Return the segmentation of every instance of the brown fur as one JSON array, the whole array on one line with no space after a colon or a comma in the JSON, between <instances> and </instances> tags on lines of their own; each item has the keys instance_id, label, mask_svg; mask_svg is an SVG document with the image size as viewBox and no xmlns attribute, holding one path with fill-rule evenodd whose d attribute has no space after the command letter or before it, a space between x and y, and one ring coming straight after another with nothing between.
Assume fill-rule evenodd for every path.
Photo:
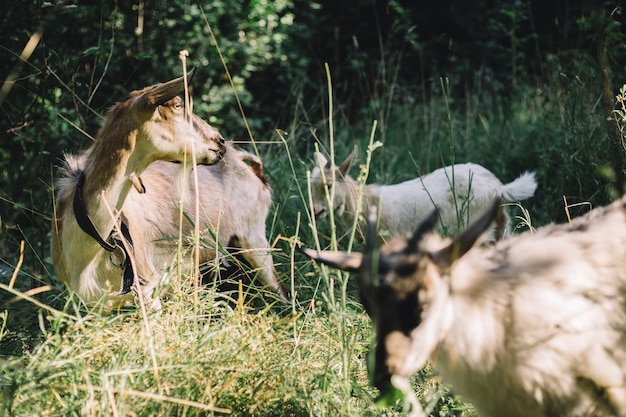
<instances>
[{"instance_id":1,"label":"brown fur","mask_svg":"<svg viewBox=\"0 0 626 417\"><path fill-rule=\"evenodd\" d=\"M225 143L219 132L196 115L186 115L179 95L183 90L183 78L158 84L130 94L128 98L111 109L92 146L79 156L69 156L58 180L52 234L52 256L57 276L90 305L104 300L106 307L114 307L128 301L129 296L118 296L122 271L110 262L110 254L78 226L72 204L78 178L84 171L85 179L83 195L89 217L102 238L107 239L123 219L128 226L134 247L133 255L138 275L146 280L146 285L135 292L157 309L159 300L154 295L165 270L173 261L178 233L179 212L176 204L184 194L184 209L190 219L200 218L200 230L208 245L202 249L202 261L216 257L215 241L211 245L212 233L218 236L219 243L225 245L232 235L236 235L249 255L249 263L258 270L264 280L286 300L288 295L277 279L265 234L265 221L271 202L270 190L262 181L262 163L256 158L254 169L242 161L253 158ZM193 150L198 164L199 193L195 192L191 164ZM187 220L183 231L187 237L192 234L193 228ZM200 200L200 213L195 213L195 198ZM141 193L137 184L145 185L145 193Z\"/></svg>"}]
</instances>

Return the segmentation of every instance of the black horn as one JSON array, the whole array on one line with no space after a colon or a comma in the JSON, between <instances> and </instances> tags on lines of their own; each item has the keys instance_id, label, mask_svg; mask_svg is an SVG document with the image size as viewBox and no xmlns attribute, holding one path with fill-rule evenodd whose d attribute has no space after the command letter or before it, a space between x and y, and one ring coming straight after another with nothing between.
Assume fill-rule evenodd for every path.
<instances>
[{"instance_id":1,"label":"black horn","mask_svg":"<svg viewBox=\"0 0 626 417\"><path fill-rule=\"evenodd\" d=\"M440 212L439 208L435 208L429 215L426 219L422 221L411 237L407 242L406 251L411 252L415 250L419 242L422 238L424 234L431 232L435 227L440 217Z\"/></svg>"}]
</instances>

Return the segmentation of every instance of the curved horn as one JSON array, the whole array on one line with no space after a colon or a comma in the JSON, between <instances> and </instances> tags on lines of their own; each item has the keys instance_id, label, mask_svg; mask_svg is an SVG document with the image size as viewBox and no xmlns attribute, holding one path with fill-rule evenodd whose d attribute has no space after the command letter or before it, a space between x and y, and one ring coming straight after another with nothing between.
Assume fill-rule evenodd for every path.
<instances>
[{"instance_id":1,"label":"curved horn","mask_svg":"<svg viewBox=\"0 0 626 417\"><path fill-rule=\"evenodd\" d=\"M436 207L429 215L425 220L423 220L414 232L410 239L407 241L406 252L411 252L416 250L418 242L421 240L424 234L432 231L439 220L440 210Z\"/></svg>"},{"instance_id":2,"label":"curved horn","mask_svg":"<svg viewBox=\"0 0 626 417\"><path fill-rule=\"evenodd\" d=\"M378 218L376 206L372 206L369 211L366 217L366 230L365 245L363 253L363 258L359 278L362 291L374 283L375 286L379 268L380 254L377 230L377 222Z\"/></svg>"},{"instance_id":3,"label":"curved horn","mask_svg":"<svg viewBox=\"0 0 626 417\"><path fill-rule=\"evenodd\" d=\"M471 249L479 238L489 227L494 220L498 212L501 208L501 201L496 197L489 208L477 219L464 230L446 247L430 255L440 268L448 268L458 259Z\"/></svg>"},{"instance_id":4,"label":"curved horn","mask_svg":"<svg viewBox=\"0 0 626 417\"><path fill-rule=\"evenodd\" d=\"M165 83L157 84L144 93L147 103L154 106L160 105L180 94L184 91L184 87L185 77L183 76ZM186 74L187 82L190 83L195 73L195 68L193 68Z\"/></svg>"},{"instance_id":5,"label":"curved horn","mask_svg":"<svg viewBox=\"0 0 626 417\"><path fill-rule=\"evenodd\" d=\"M364 252L371 252L377 244L378 239L377 232L377 220L378 215L376 206L372 206L369 210L366 216L366 226L365 245Z\"/></svg>"}]
</instances>

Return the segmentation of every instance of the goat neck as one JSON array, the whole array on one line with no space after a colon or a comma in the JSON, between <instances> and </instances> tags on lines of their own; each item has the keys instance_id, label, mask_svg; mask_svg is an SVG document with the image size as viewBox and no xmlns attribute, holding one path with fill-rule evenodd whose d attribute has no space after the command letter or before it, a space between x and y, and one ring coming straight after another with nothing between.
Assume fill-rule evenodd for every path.
<instances>
[{"instance_id":1,"label":"goat neck","mask_svg":"<svg viewBox=\"0 0 626 417\"><path fill-rule=\"evenodd\" d=\"M199 127L194 121L197 116L192 115L191 121L186 117L182 99L178 96L184 89L183 77L166 83L158 84L130 94L129 98L113 107L108 113L105 123L98 134L94 143L85 153L83 198L86 203L86 210L101 235L107 237L117 220L110 215L109 209L120 214L126 198L133 187L141 188L140 174L155 160L184 161L191 166L193 150L199 163L212 164L220 160L225 150L223 140L217 131L208 131Z\"/></svg>"}]
</instances>

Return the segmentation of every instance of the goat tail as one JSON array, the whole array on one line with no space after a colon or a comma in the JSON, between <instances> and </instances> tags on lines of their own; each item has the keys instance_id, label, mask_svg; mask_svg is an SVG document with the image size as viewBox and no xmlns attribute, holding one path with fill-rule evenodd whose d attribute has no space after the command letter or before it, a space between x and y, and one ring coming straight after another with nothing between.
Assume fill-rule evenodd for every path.
<instances>
[{"instance_id":1,"label":"goat tail","mask_svg":"<svg viewBox=\"0 0 626 417\"><path fill-rule=\"evenodd\" d=\"M55 179L56 193L56 199L59 201L68 201L73 197L78 181L84 170L85 162L85 158L84 154L80 154L76 155L66 154L64 159L64 163L60 168L60 175Z\"/></svg>"},{"instance_id":2,"label":"goat tail","mask_svg":"<svg viewBox=\"0 0 626 417\"><path fill-rule=\"evenodd\" d=\"M526 172L513 181L501 187L498 192L498 196L505 202L514 202L527 199L533 196L537 186L535 175L533 172Z\"/></svg>"},{"instance_id":3,"label":"goat tail","mask_svg":"<svg viewBox=\"0 0 626 417\"><path fill-rule=\"evenodd\" d=\"M259 179L263 184L263 185L267 186L268 182L264 172L263 165L261 159L257 156L248 152L240 150L236 150L238 157L245 163L246 163L251 170Z\"/></svg>"}]
</instances>

